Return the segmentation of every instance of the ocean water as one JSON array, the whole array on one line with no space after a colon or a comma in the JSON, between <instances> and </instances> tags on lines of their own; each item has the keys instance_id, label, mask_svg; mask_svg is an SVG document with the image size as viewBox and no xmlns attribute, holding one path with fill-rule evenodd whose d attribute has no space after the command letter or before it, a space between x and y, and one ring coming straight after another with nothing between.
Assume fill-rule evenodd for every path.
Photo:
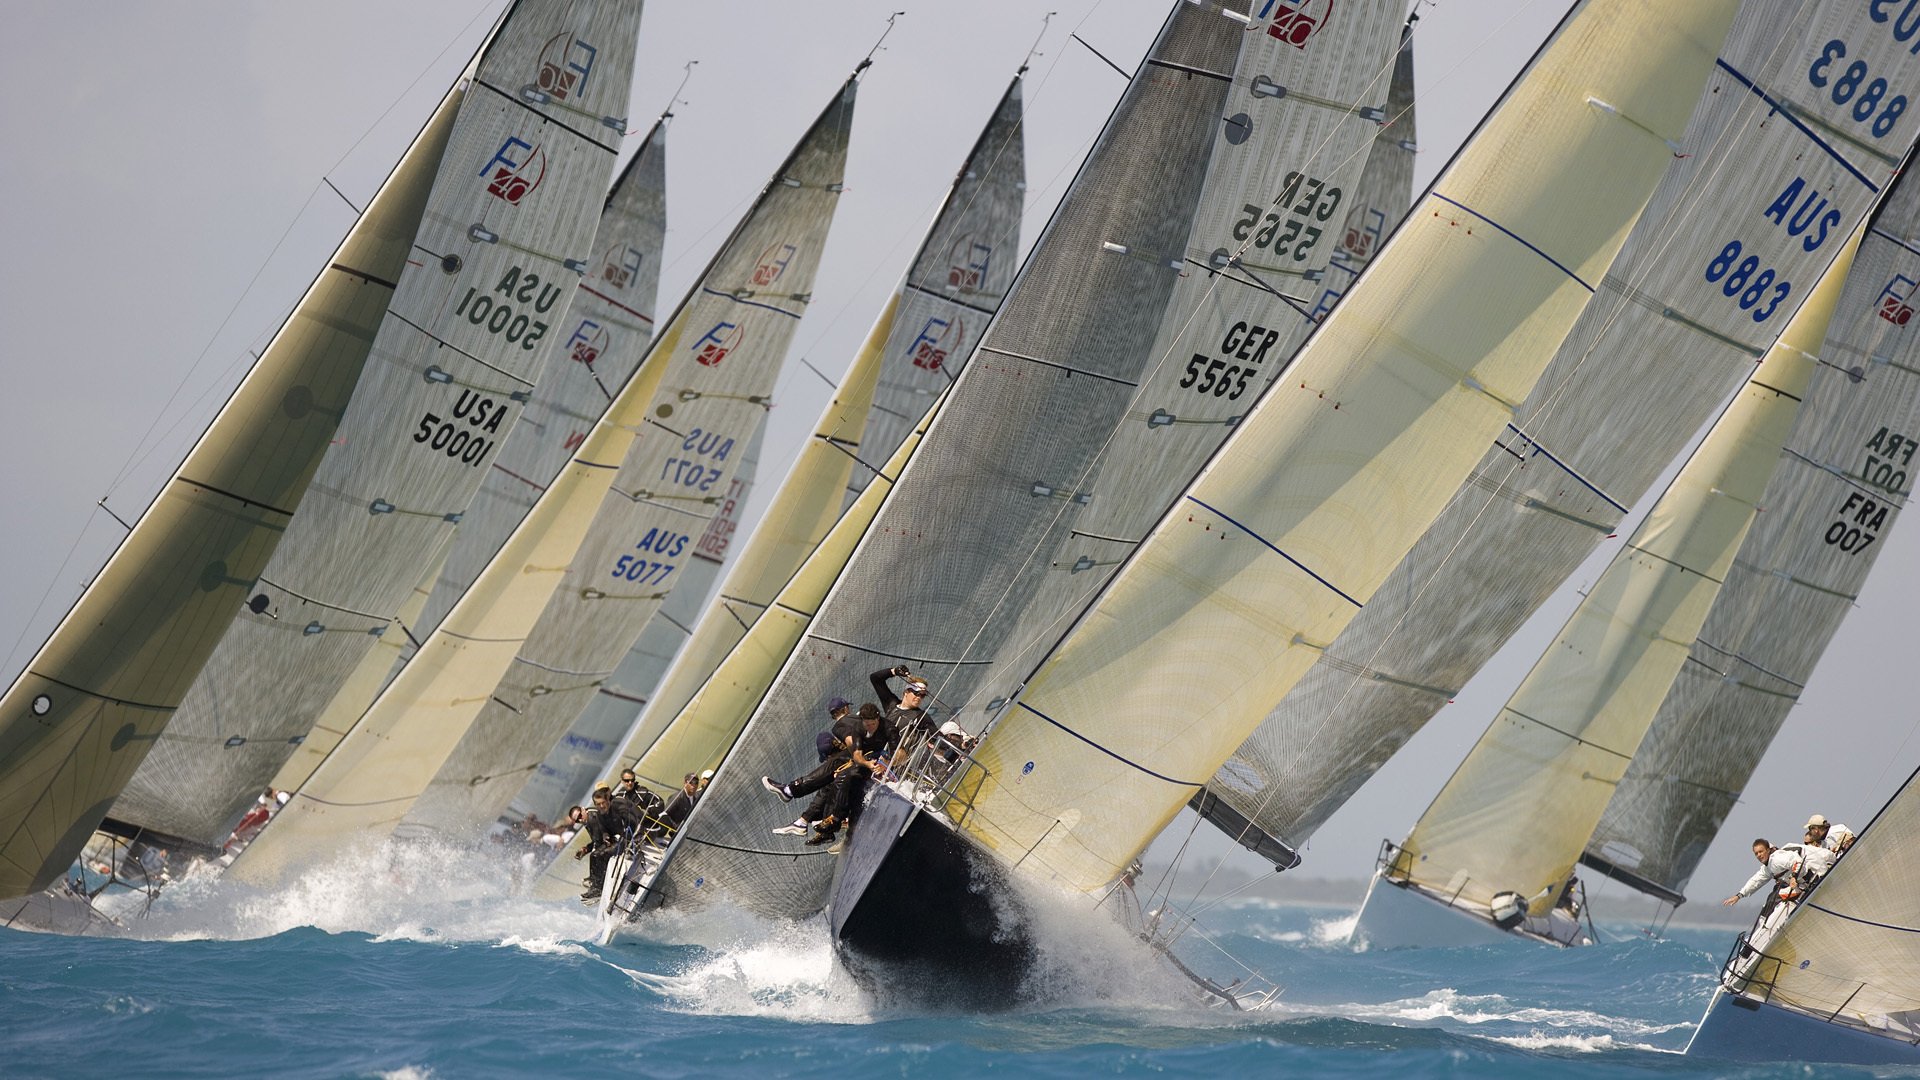
<instances>
[{"instance_id":1,"label":"ocean water","mask_svg":"<svg viewBox=\"0 0 1920 1080\"><path fill-rule=\"evenodd\" d=\"M67 938L0 929L0 1076L486 1077L614 1074L637 1077L1309 1076L1322 1077L1831 1077L1903 1074L1808 1064L1733 1066L1681 1057L1733 933L1675 928L1661 941L1603 922L1604 946L1563 951L1530 946L1356 952L1343 943L1351 912L1251 901L1215 905L1176 949L1193 966L1225 982L1241 963L1286 987L1266 1008L1240 1013L1199 1006L1105 920L1067 916L1049 921L1050 1002L1012 1015L933 1013L868 993L836 967L823 923L780 924L725 909L659 919L650 942L598 948L588 911L512 898L498 863L444 854L347 859L266 894L216 882L178 885L120 938Z\"/></svg>"}]
</instances>

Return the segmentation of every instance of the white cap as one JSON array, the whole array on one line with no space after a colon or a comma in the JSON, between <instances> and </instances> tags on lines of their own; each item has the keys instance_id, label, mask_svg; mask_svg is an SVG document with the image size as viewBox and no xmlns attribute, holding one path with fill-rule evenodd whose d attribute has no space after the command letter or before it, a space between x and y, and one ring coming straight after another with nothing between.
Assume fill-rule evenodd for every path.
<instances>
[{"instance_id":1,"label":"white cap","mask_svg":"<svg viewBox=\"0 0 1920 1080\"><path fill-rule=\"evenodd\" d=\"M703 781L709 781L714 777L715 771L711 769L701 771L700 778Z\"/></svg>"},{"instance_id":2,"label":"white cap","mask_svg":"<svg viewBox=\"0 0 1920 1080\"><path fill-rule=\"evenodd\" d=\"M276 794L276 799L279 804L284 805L290 801L291 795L290 791L281 791Z\"/></svg>"},{"instance_id":3,"label":"white cap","mask_svg":"<svg viewBox=\"0 0 1920 1080\"><path fill-rule=\"evenodd\" d=\"M1828 821L1822 814L1814 814L1808 820L1805 827L1809 829L1819 826L1830 826Z\"/></svg>"},{"instance_id":4,"label":"white cap","mask_svg":"<svg viewBox=\"0 0 1920 1080\"><path fill-rule=\"evenodd\" d=\"M941 725L939 729L939 733L945 735L965 735L960 726L954 721L948 721Z\"/></svg>"}]
</instances>

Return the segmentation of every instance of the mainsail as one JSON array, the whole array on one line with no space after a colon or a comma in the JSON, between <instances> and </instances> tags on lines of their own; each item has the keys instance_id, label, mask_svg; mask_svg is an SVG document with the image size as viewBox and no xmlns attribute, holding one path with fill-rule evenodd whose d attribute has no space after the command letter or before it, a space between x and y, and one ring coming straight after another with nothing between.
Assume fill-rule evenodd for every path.
<instances>
[{"instance_id":1,"label":"mainsail","mask_svg":"<svg viewBox=\"0 0 1920 1080\"><path fill-rule=\"evenodd\" d=\"M1264 353L1302 313L1278 304L1286 321L1239 316L1326 257L1332 242L1321 243L1377 126L1392 53L1400 25L1397 4L1355 5L1295 46L1265 32L1270 25L1208 6L1178 4L921 447L667 858L663 887L670 903L712 885L769 914L802 915L821 907L831 861L766 850L767 807L760 774L793 776L811 765L811 735L828 697L860 689L859 675L904 661L934 681L936 694L956 701L988 671L996 653L1046 632L1053 596L1071 598L1089 588L1056 563L1088 510L1140 497L1172 474L1177 489L1283 354ZM1154 420L1155 413L1196 421L1178 426ZM1040 612L1036 628L1022 625L1026 611Z\"/></svg>"},{"instance_id":2,"label":"mainsail","mask_svg":"<svg viewBox=\"0 0 1920 1080\"><path fill-rule=\"evenodd\" d=\"M544 315L562 304L585 264L591 200L570 195L606 184L621 134L640 3L625 1L568 6L516 5L423 130L272 343L134 529L5 696L0 756L0 896L42 889L66 868L143 759L241 610L310 612L272 623L276 635L356 621L363 633L386 623L361 618L379 597L355 588L327 597L353 610L321 609L261 576L296 536L288 531L294 512L381 517L410 543L433 546L467 503L458 495L494 448L536 366L538 340L553 331ZM425 433L411 451L443 460L433 479L393 489L365 489L347 462L359 444L328 450L341 428L373 442ZM361 382L395 382L429 392L361 402L351 391ZM303 498L319 470L330 478L322 505ZM416 563L387 605L395 609L419 577ZM279 693L280 670L249 676Z\"/></svg>"},{"instance_id":3,"label":"mainsail","mask_svg":"<svg viewBox=\"0 0 1920 1080\"><path fill-rule=\"evenodd\" d=\"M588 793L601 779L640 710L674 660L703 610L732 551L743 507L755 481L766 432L764 421L749 443L729 483L729 491L707 529L693 545L691 558L679 573L683 575L612 675L604 681L587 707L561 737L508 806L508 818L520 822L530 815L543 822L558 822L568 806L588 801Z\"/></svg>"},{"instance_id":4,"label":"mainsail","mask_svg":"<svg viewBox=\"0 0 1920 1080\"><path fill-rule=\"evenodd\" d=\"M1094 890L1113 882L1308 668L1427 528L1526 395L1583 308L1663 173L1734 12L1727 2L1578 6L1353 288L1116 576L1095 605L1038 670L974 755L982 776L956 797L965 804L961 828L1002 859L1074 889Z\"/></svg>"},{"instance_id":5,"label":"mainsail","mask_svg":"<svg viewBox=\"0 0 1920 1080\"><path fill-rule=\"evenodd\" d=\"M1863 241L1833 327L1755 520L1682 667L1587 845L1583 863L1677 905L1695 868L1846 615L1850 612L1912 486L1914 437L1920 434L1920 333L1909 327L1920 268L1920 185L1902 181L1890 192Z\"/></svg>"},{"instance_id":6,"label":"mainsail","mask_svg":"<svg viewBox=\"0 0 1920 1080\"><path fill-rule=\"evenodd\" d=\"M707 529L725 499L733 469L766 419L778 374L812 294L815 275L838 202L857 82L850 79L774 182L790 196L751 216L690 303L688 330L705 330L668 368L653 411L656 431L669 437L640 440L628 458L559 589L481 713L404 820L397 834L473 836L502 814L526 777L595 698L679 581L678 570L693 562L692 545Z\"/></svg>"},{"instance_id":7,"label":"mainsail","mask_svg":"<svg viewBox=\"0 0 1920 1080\"><path fill-rule=\"evenodd\" d=\"M1820 351L1853 259L1850 240L1746 384L1602 574L1408 836L1385 873L1445 897L1450 905L1473 913L1489 908L1499 893L1513 893L1540 917L1560 903L1574 864L1680 668L1755 516L1816 364L1833 362Z\"/></svg>"},{"instance_id":8,"label":"mainsail","mask_svg":"<svg viewBox=\"0 0 1920 1080\"><path fill-rule=\"evenodd\" d=\"M1753 0L1745 3L1660 185L1614 266L1594 282L1597 294L1540 380L1484 448L1484 459L1412 550L1325 652L1209 786L1262 831L1297 847L1471 677L1600 542L1760 358L1895 167L1917 126L1905 109L1854 116L1858 102L1840 102L1820 60L1834 40L1899 87L1914 83L1920 62L1858 6ZM1596 114L1619 103L1596 93Z\"/></svg>"},{"instance_id":9,"label":"mainsail","mask_svg":"<svg viewBox=\"0 0 1920 1080\"><path fill-rule=\"evenodd\" d=\"M967 361L1014 276L1025 185L1021 117L1021 77L1016 74L966 158L900 286L879 317L735 565L621 747L618 760L635 764L677 717L833 526L849 498L865 487L875 465L886 460ZM646 782L676 789L685 770L677 763L646 772ZM718 755L684 767L702 769L718 764Z\"/></svg>"},{"instance_id":10,"label":"mainsail","mask_svg":"<svg viewBox=\"0 0 1920 1080\"><path fill-rule=\"evenodd\" d=\"M599 154L562 175L551 170L533 196L556 199L551 215L566 207L571 223L560 239L541 234L549 222L517 222L484 250L503 253L471 271L491 284L495 312L532 295L532 313L550 328L530 351L500 336L487 351L447 359L443 348L427 369L397 359L370 369L306 502L262 577L261 588L274 602L261 613L243 612L110 814L109 821L217 848L259 792L293 756L336 699L348 695L357 712L373 699L357 669L392 664L393 648L424 632L417 619L396 621L422 576L485 537L497 548L541 485L565 463L568 437L584 430L608 398L597 379L622 380L642 353L651 328L645 315L615 309L617 294L633 309L651 310L664 225L662 140L657 126L606 196L597 234L586 231L612 158ZM595 54L585 92L610 87L594 105L625 113L631 61L607 51ZM550 19L520 19L508 24L496 48L549 41L557 27ZM596 27L578 38L597 49L595 33L623 33L629 55L638 25ZM463 430L491 444L486 451L449 457ZM402 429L396 415L431 422L433 435ZM444 454L432 452L441 414L450 428ZM458 219L454 207L430 204L428 213ZM551 107L554 131L574 114ZM601 151L617 151L618 137L605 134ZM476 292L467 314L482 307Z\"/></svg>"},{"instance_id":11,"label":"mainsail","mask_svg":"<svg viewBox=\"0 0 1920 1080\"><path fill-rule=\"evenodd\" d=\"M765 408L772 373L761 374L760 342L776 341L779 356L808 296L814 264L839 193L856 82L849 78L792 153L569 461L472 586L343 742L228 872L255 880L274 878L288 862L352 833L382 834L401 819L481 714L497 709L551 726L535 758L548 748L633 640L596 634L595 623L623 622L634 612L633 634L664 596L687 543L714 513L737 448ZM542 664L533 648L568 649L615 641L602 663ZM670 515L632 535L616 532L628 521ZM630 551L600 558L605 543ZM742 428L736 437L718 431L733 424Z\"/></svg>"}]
</instances>

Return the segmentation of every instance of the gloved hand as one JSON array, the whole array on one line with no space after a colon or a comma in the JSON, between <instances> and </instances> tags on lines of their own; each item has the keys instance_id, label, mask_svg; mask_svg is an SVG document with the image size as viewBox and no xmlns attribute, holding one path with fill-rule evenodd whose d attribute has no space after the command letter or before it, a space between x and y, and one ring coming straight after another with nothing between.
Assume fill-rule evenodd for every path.
<instances>
[{"instance_id":1,"label":"gloved hand","mask_svg":"<svg viewBox=\"0 0 1920 1080\"><path fill-rule=\"evenodd\" d=\"M902 664L896 666L891 669L891 674L894 676L904 678L911 676L911 671L907 665Z\"/></svg>"}]
</instances>

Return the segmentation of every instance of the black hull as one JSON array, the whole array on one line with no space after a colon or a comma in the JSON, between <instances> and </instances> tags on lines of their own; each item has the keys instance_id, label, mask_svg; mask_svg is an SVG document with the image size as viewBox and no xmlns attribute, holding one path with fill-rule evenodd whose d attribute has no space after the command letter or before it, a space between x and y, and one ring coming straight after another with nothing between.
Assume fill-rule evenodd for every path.
<instances>
[{"instance_id":1,"label":"black hull","mask_svg":"<svg viewBox=\"0 0 1920 1080\"><path fill-rule=\"evenodd\" d=\"M935 814L923 812L889 786L876 784L843 853L827 910L836 951L855 979L887 1000L981 1011L1003 1010L1023 1004L1035 957L1027 915L997 862Z\"/></svg>"}]
</instances>

